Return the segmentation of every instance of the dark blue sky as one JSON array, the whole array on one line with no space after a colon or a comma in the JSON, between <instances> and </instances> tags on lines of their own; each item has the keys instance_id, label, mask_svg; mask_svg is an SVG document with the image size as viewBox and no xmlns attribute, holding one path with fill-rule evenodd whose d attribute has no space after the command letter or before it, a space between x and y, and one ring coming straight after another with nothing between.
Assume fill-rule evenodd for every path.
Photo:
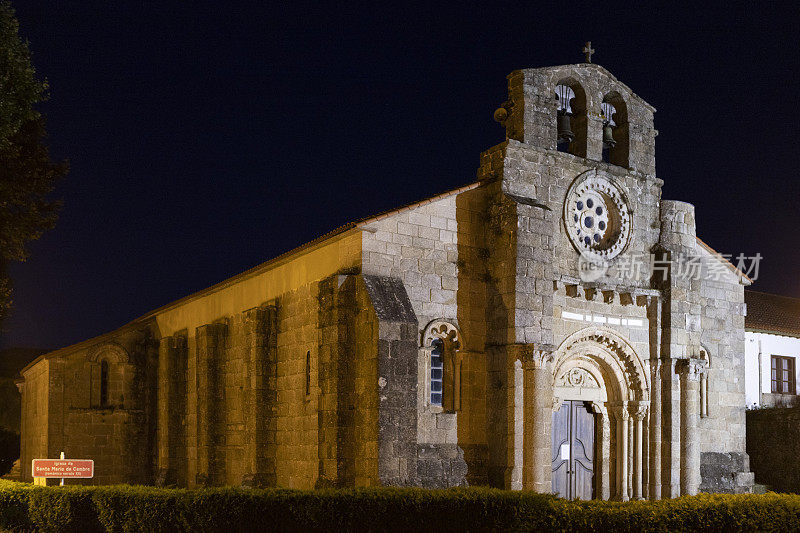
<instances>
[{"instance_id":1,"label":"dark blue sky","mask_svg":"<svg viewBox=\"0 0 800 533\"><path fill-rule=\"evenodd\" d=\"M657 173L665 181L664 198L689 201L697 206L699 236L722 253L760 253L765 257L756 288L800 297L797 164L800 49L797 45L798 7L733 9L730 2L695 10L678 9L671 3L626 9L597 1L591 10L576 3L495 3L483 9L464 2L449 8L433 3L386 7L384 3L294 4L289 7L261 2L18 2L13 2L38 71L51 85L52 99L44 105L53 155L71 160L71 173L56 191L66 204L57 228L31 246L32 259L12 268L16 305L0 345L56 348L111 330L156 307L234 275L344 223L474 181L479 152L503 140L503 131L491 114L506 97L506 75L513 69L580 62L582 44L590 39L597 51L594 59L657 108Z\"/></svg>"}]
</instances>

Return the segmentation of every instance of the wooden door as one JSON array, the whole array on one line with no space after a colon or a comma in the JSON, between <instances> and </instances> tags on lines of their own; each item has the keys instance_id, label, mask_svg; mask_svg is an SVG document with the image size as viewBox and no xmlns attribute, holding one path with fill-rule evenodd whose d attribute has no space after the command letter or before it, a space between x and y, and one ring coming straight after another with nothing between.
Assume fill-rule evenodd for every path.
<instances>
[{"instance_id":1,"label":"wooden door","mask_svg":"<svg viewBox=\"0 0 800 533\"><path fill-rule=\"evenodd\" d=\"M594 450L595 420L590 408L583 401L564 401L559 411L553 414L552 437L552 492L561 497L572 499L592 499L594 492Z\"/></svg>"}]
</instances>

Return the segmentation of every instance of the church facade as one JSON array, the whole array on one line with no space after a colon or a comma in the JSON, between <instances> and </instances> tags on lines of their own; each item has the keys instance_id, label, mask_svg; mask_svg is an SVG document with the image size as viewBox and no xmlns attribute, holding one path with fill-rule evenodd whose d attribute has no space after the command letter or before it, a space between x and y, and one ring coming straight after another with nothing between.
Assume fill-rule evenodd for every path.
<instances>
[{"instance_id":1,"label":"church facade","mask_svg":"<svg viewBox=\"0 0 800 533\"><path fill-rule=\"evenodd\" d=\"M693 206L660 198L663 181L656 177L654 109L599 65L584 64L514 71L508 78L509 98L494 114L507 133L505 141L481 154L477 183L346 226L242 274L156 310L115 331L42 356L22 370L22 464L64 452L68 458L95 459L96 483L137 483L185 486L240 485L306 488L337 486L410 485L433 487L480 485L554 493L570 498L636 499L673 497L700 491L748 492L753 481L745 451L744 372L744 287L749 280L696 237Z\"/></svg>"}]
</instances>

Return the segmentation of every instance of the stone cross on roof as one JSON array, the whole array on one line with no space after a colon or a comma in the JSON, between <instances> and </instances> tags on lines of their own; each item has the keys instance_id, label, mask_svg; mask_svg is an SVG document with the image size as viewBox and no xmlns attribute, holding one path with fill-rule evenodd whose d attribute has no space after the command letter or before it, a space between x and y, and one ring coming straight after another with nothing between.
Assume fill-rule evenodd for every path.
<instances>
[{"instance_id":1,"label":"stone cross on roof","mask_svg":"<svg viewBox=\"0 0 800 533\"><path fill-rule=\"evenodd\" d=\"M592 63L591 57L592 55L595 51L591 46L591 41L587 41L583 49L583 53L585 54L586 62L588 63Z\"/></svg>"}]
</instances>

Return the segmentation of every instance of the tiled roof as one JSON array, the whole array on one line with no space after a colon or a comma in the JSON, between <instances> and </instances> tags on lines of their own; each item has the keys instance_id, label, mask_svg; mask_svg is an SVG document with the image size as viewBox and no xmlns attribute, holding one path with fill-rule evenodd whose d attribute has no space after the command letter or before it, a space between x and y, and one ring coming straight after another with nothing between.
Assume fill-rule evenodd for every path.
<instances>
[{"instance_id":1,"label":"tiled roof","mask_svg":"<svg viewBox=\"0 0 800 533\"><path fill-rule=\"evenodd\" d=\"M765 332L796 337L800 337L800 299L753 291L745 290L745 301L747 305L747 314L745 322L745 329L749 331Z\"/></svg>"}]
</instances>

